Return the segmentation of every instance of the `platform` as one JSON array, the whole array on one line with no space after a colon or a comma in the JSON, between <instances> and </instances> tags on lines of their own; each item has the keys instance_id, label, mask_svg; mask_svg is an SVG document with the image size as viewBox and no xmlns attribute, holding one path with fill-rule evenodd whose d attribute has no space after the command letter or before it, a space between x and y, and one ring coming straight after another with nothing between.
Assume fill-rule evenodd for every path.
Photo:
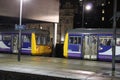
<instances>
[{"instance_id":1,"label":"platform","mask_svg":"<svg viewBox=\"0 0 120 80\"><path fill-rule=\"evenodd\" d=\"M21 60L19 63L17 60L17 55L9 54L0 54L0 80L22 80L25 78L27 78L23 80L26 80L60 80L76 80L74 79L79 80L120 80L120 63L116 63L116 70L114 74L114 76L112 76L111 71L112 63L110 62L101 62L97 61L79 60L69 59L61 58L47 57L35 56L31 56L23 55L21 56ZM7 75L7 79L6 78Z\"/></svg>"}]
</instances>

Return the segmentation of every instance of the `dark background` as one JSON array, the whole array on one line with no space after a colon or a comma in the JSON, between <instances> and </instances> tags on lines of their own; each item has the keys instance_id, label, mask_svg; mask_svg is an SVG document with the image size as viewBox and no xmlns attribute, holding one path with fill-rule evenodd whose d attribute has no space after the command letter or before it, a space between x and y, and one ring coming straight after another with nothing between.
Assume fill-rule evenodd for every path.
<instances>
[{"instance_id":1,"label":"dark background","mask_svg":"<svg viewBox=\"0 0 120 80\"><path fill-rule=\"evenodd\" d=\"M84 3L88 3L88 2L93 4L93 6L92 10L88 12L86 11L84 11L84 28L112 28L113 22L112 18L113 16L113 1L115 0L84 0ZM82 5L80 2L80 0L60 0L61 5L60 8L62 9L64 4L66 3L64 2L69 2L74 5L73 6L75 9L76 7L78 11L73 14L75 14L74 19L74 28L81 28L82 22L82 8L83 10ZM120 0L117 0L117 12L120 12L120 4L119 6ZM120 19L118 19L117 22L117 28L120 28ZM102 9L104 9L105 13L103 15L102 13ZM104 21L101 20L102 16L104 16ZM104 3L105 5L103 6L100 4ZM110 2L110 4L107 3Z\"/></svg>"}]
</instances>

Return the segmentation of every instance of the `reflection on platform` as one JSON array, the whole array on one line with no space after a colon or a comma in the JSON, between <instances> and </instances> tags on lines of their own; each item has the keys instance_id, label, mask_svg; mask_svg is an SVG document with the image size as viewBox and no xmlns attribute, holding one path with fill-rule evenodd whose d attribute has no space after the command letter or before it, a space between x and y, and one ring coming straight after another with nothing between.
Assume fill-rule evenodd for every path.
<instances>
[{"instance_id":1,"label":"reflection on platform","mask_svg":"<svg viewBox=\"0 0 120 80\"><path fill-rule=\"evenodd\" d=\"M16 73L33 75L38 75L54 77L63 78L67 80L72 79L89 80L119 80L120 78L120 63L116 63L116 69L115 76L111 76L111 62L100 62L96 61L80 60L69 59L61 58L49 57L33 56L22 55L21 57L21 61L19 63L17 60L17 55L9 54L0 54L0 70L4 71L8 71L14 74ZM1 71L0 75L2 73ZM6 74L5 72L4 74ZM55 78L54 80L56 80ZM58 80L60 80L59 78ZM109 75L106 75L107 74Z\"/></svg>"}]
</instances>

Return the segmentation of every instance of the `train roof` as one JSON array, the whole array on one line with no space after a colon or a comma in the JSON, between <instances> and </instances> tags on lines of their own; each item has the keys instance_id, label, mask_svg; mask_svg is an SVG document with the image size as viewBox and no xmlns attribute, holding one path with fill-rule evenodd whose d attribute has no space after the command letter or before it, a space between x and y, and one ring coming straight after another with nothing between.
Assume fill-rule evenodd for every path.
<instances>
[{"instance_id":1,"label":"train roof","mask_svg":"<svg viewBox=\"0 0 120 80\"><path fill-rule=\"evenodd\" d=\"M38 29L24 29L26 30L21 30L22 33L33 33L33 32L37 34L50 34L48 30ZM19 30L9 30L5 29L7 30L0 30L0 33L19 33Z\"/></svg>"},{"instance_id":2,"label":"train roof","mask_svg":"<svg viewBox=\"0 0 120 80\"><path fill-rule=\"evenodd\" d=\"M99 33L103 34L101 33L108 34L113 34L114 29L113 31L113 29L101 28L97 28L91 29L93 28L86 28L88 29L84 28L75 28L77 29L72 29L67 32L69 33L73 33L78 34L76 33L81 34L79 33L84 34L101 34ZM116 29L116 33L119 34L120 34L120 29Z\"/></svg>"}]
</instances>

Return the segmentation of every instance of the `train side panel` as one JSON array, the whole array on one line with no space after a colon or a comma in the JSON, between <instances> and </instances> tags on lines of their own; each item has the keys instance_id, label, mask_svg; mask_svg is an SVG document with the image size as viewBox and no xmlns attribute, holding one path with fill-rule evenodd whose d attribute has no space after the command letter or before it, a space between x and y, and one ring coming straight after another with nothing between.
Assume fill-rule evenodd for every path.
<instances>
[{"instance_id":1,"label":"train side panel","mask_svg":"<svg viewBox=\"0 0 120 80\"><path fill-rule=\"evenodd\" d=\"M111 44L112 36L111 34L100 34L98 35L99 37L99 43L98 47L99 45L98 52L98 59L101 60L112 60L112 48Z\"/></svg>"},{"instance_id":2,"label":"train side panel","mask_svg":"<svg viewBox=\"0 0 120 80\"><path fill-rule=\"evenodd\" d=\"M22 37L22 41L21 39L22 42L21 47L22 45L21 49L21 53L24 54L29 54L30 56L31 52L31 34L23 34Z\"/></svg>"},{"instance_id":3,"label":"train side panel","mask_svg":"<svg viewBox=\"0 0 120 80\"><path fill-rule=\"evenodd\" d=\"M65 37L64 44L64 57L75 58L79 58L93 60L111 61L112 61L112 44L113 38L112 29L74 29L70 31L69 30ZM116 34L116 47L115 60L120 62L120 35L119 31L120 33L119 29Z\"/></svg>"},{"instance_id":4,"label":"train side panel","mask_svg":"<svg viewBox=\"0 0 120 80\"><path fill-rule=\"evenodd\" d=\"M76 34L69 34L67 33L65 38L64 47L64 57L75 58L82 58L82 49L81 51L82 42L81 44L82 39L82 35Z\"/></svg>"},{"instance_id":5,"label":"train side panel","mask_svg":"<svg viewBox=\"0 0 120 80\"><path fill-rule=\"evenodd\" d=\"M21 51L20 49L21 54L27 54L31 55L29 54L36 55L41 55L48 54L48 55L52 53L52 49L51 45L48 44L50 39L48 38L50 38L49 35L49 31L45 30L38 30L34 29L32 30L22 30L21 37L21 43L20 47L21 45ZM19 34L17 30L13 30L11 31L1 31L0 34L0 51L3 52L18 53L19 51Z\"/></svg>"},{"instance_id":6,"label":"train side panel","mask_svg":"<svg viewBox=\"0 0 120 80\"><path fill-rule=\"evenodd\" d=\"M101 60L111 61L112 59L112 46L111 42L112 44L112 39L113 39L111 34L103 34L99 35L99 42L98 55L98 59ZM120 38L117 38L116 41L116 52L115 56L116 60L120 60Z\"/></svg>"},{"instance_id":7,"label":"train side panel","mask_svg":"<svg viewBox=\"0 0 120 80\"><path fill-rule=\"evenodd\" d=\"M0 51L5 52L11 52L11 35L9 34L0 34Z\"/></svg>"},{"instance_id":8,"label":"train side panel","mask_svg":"<svg viewBox=\"0 0 120 80\"><path fill-rule=\"evenodd\" d=\"M68 56L71 58L82 58L82 48L81 50L82 44L82 35L80 34L69 34L69 38L68 47Z\"/></svg>"}]
</instances>

